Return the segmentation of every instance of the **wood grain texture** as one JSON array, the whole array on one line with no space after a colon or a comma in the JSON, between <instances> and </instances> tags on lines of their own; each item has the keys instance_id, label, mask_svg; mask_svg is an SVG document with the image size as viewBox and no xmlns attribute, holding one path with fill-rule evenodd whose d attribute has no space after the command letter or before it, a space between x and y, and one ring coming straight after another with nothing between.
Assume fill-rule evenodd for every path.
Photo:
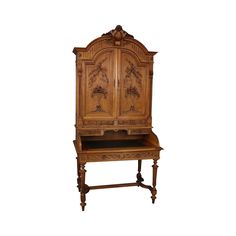
<instances>
[{"instance_id":1,"label":"wood grain texture","mask_svg":"<svg viewBox=\"0 0 236 236\"><path fill-rule=\"evenodd\" d=\"M76 122L75 126L76 132L74 143L77 154L77 186L80 192L81 204L83 212L86 205L86 194L92 189L113 188L118 187L139 186L150 190L152 194L153 204L156 198L156 189L157 161L160 157L161 149L158 138L152 131L152 100L153 58L156 52L148 51L146 47L119 25L116 28L111 30L94 40L85 47L75 47L73 51L76 56ZM138 172L136 175L137 179L135 183L116 184L93 186L88 186L85 182L85 163L90 162L119 161L126 161L128 160L138 160ZM152 167L153 171L153 181L152 186L144 184L141 172L141 168L142 160L153 159L154 163Z\"/></svg>"}]
</instances>

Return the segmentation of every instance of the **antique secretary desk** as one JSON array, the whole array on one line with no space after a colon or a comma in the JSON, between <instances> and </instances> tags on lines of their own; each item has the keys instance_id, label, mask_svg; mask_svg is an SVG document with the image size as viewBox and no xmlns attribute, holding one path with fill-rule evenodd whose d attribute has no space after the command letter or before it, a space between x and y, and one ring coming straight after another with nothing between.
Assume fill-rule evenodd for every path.
<instances>
[{"instance_id":1,"label":"antique secretary desk","mask_svg":"<svg viewBox=\"0 0 236 236\"><path fill-rule=\"evenodd\" d=\"M76 56L76 135L74 142L77 154L77 161L78 175L77 182L81 197L81 206L83 211L85 207L86 194L91 190L96 189L120 187L135 186L139 186L151 190L151 199L154 204L157 192L156 188L157 162L161 148L157 137L152 131L152 90L153 68L153 57L157 52L148 51L145 46L125 31L118 25L115 29L94 40L86 48L75 47L73 51ZM138 160L138 170L136 182L130 183L90 186L85 183L85 163L90 162L119 161L125 160ZM146 159L153 159L154 162L152 166L153 175L152 186L144 184L141 172L141 162Z\"/></svg>"}]
</instances>

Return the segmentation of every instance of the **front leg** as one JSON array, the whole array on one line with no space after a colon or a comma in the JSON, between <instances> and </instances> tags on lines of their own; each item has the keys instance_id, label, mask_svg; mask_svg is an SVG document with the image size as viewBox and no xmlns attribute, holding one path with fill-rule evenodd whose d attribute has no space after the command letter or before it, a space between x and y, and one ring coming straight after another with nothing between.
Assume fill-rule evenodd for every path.
<instances>
[{"instance_id":1,"label":"front leg","mask_svg":"<svg viewBox=\"0 0 236 236\"><path fill-rule=\"evenodd\" d=\"M82 208L82 210L83 212L86 205L85 200L86 202L86 191L87 193L85 182L85 174L86 172L85 167L85 163L80 163L80 172L79 170L80 174L80 192L81 202L80 204Z\"/></svg>"},{"instance_id":2,"label":"front leg","mask_svg":"<svg viewBox=\"0 0 236 236\"><path fill-rule=\"evenodd\" d=\"M153 205L155 202L157 191L156 186L157 170L158 166L157 164L157 160L154 159L154 164L152 165L153 169L153 186L151 191L152 193L151 199L152 197L152 201Z\"/></svg>"},{"instance_id":3,"label":"front leg","mask_svg":"<svg viewBox=\"0 0 236 236\"><path fill-rule=\"evenodd\" d=\"M77 187L80 193L80 168L79 157L76 157L77 161Z\"/></svg>"},{"instance_id":4,"label":"front leg","mask_svg":"<svg viewBox=\"0 0 236 236\"><path fill-rule=\"evenodd\" d=\"M139 184L145 180L142 178L141 171L142 160L138 160L138 172L136 176L137 177L137 181L135 181Z\"/></svg>"}]
</instances>

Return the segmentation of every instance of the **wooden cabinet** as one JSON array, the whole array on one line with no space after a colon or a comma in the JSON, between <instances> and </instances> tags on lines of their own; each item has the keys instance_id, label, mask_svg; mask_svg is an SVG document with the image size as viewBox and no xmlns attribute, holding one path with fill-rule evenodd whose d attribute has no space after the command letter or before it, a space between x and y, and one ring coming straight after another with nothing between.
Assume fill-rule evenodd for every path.
<instances>
[{"instance_id":1,"label":"wooden cabinet","mask_svg":"<svg viewBox=\"0 0 236 236\"><path fill-rule=\"evenodd\" d=\"M152 131L151 105L152 101L153 57L156 53L148 51L145 46L138 41L131 35L124 31L120 25L114 29L94 40L86 48L75 47L73 51L76 56L76 138L74 142L78 157L78 186L81 193L81 205L83 210L85 205L85 192L91 189L96 189L96 186L89 186L84 183L83 172L85 175L84 166L86 162L100 161L131 160L137 159L141 170L141 159L154 159L154 163L159 157L159 153L161 149L157 137ZM148 187L155 196L153 187ZM139 181L140 186L144 184ZM115 187L118 185L111 185Z\"/></svg>"}]
</instances>

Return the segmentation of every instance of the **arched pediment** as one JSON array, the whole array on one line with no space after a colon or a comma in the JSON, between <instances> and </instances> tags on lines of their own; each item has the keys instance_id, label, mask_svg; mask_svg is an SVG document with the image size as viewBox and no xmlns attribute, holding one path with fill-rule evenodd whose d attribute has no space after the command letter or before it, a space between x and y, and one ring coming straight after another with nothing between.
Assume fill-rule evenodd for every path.
<instances>
[{"instance_id":1,"label":"arched pediment","mask_svg":"<svg viewBox=\"0 0 236 236\"><path fill-rule=\"evenodd\" d=\"M142 61L147 61L152 60L152 58L156 53L157 52L152 52L147 50L147 49L142 43L137 40L130 34L123 30L122 26L118 25L117 25L115 29L109 31L109 32L102 34L102 36L97 38L91 42L84 48L79 47L75 47L73 51L77 56L83 59L90 59L94 57L99 51L105 48L111 47L114 48L124 48L133 52L137 54Z\"/></svg>"}]
</instances>

